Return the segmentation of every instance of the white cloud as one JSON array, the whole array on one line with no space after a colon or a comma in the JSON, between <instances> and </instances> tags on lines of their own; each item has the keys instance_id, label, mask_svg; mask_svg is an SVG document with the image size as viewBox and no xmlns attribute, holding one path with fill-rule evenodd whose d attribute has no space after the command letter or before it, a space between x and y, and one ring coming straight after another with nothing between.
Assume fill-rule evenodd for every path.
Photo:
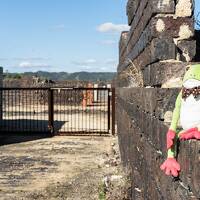
<instances>
[{"instance_id":1,"label":"white cloud","mask_svg":"<svg viewBox=\"0 0 200 200\"><path fill-rule=\"evenodd\" d=\"M106 64L111 65L116 65L117 63L118 62L114 59L107 59L105 62Z\"/></svg>"},{"instance_id":2,"label":"white cloud","mask_svg":"<svg viewBox=\"0 0 200 200\"><path fill-rule=\"evenodd\" d=\"M44 63L32 63L28 61L26 61L19 63L19 65L18 66L22 68L46 68L50 67L48 64Z\"/></svg>"},{"instance_id":3,"label":"white cloud","mask_svg":"<svg viewBox=\"0 0 200 200\"><path fill-rule=\"evenodd\" d=\"M95 59L89 59L82 61L73 61L72 64L74 64L74 69L76 69L76 71L81 71L98 72L115 71L116 71L117 67L117 61L116 59L108 58L109 59L104 59L100 61Z\"/></svg>"},{"instance_id":4,"label":"white cloud","mask_svg":"<svg viewBox=\"0 0 200 200\"><path fill-rule=\"evenodd\" d=\"M44 57L15 57L11 58L0 58L0 61L28 61L26 60L31 61L45 61L50 60L50 58Z\"/></svg>"},{"instance_id":5,"label":"white cloud","mask_svg":"<svg viewBox=\"0 0 200 200\"><path fill-rule=\"evenodd\" d=\"M79 67L83 70L91 70L95 67L89 66L81 66Z\"/></svg>"},{"instance_id":6,"label":"white cloud","mask_svg":"<svg viewBox=\"0 0 200 200\"><path fill-rule=\"evenodd\" d=\"M12 58L12 60L17 61L28 61L26 60L33 61L41 61L50 60L50 58L40 57L15 57L17 58Z\"/></svg>"},{"instance_id":7,"label":"white cloud","mask_svg":"<svg viewBox=\"0 0 200 200\"><path fill-rule=\"evenodd\" d=\"M107 32L116 33L129 30L130 28L128 25L124 24L114 24L110 22L108 22L103 24L102 24L97 27L97 31L105 33Z\"/></svg>"},{"instance_id":8,"label":"white cloud","mask_svg":"<svg viewBox=\"0 0 200 200\"><path fill-rule=\"evenodd\" d=\"M107 67L101 67L99 71L105 72L109 70L108 69Z\"/></svg>"},{"instance_id":9,"label":"white cloud","mask_svg":"<svg viewBox=\"0 0 200 200\"><path fill-rule=\"evenodd\" d=\"M95 59L89 59L84 62L88 64L93 64L97 62Z\"/></svg>"}]
</instances>

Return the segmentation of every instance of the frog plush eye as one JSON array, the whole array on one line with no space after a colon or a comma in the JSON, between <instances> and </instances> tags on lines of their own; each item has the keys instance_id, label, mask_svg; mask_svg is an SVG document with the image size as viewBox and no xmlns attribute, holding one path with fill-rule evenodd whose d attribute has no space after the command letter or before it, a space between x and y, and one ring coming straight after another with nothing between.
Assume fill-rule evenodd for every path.
<instances>
[{"instance_id":1,"label":"frog plush eye","mask_svg":"<svg viewBox=\"0 0 200 200\"><path fill-rule=\"evenodd\" d=\"M191 66L189 65L190 66L186 66L186 71L188 71L189 70Z\"/></svg>"}]
</instances>

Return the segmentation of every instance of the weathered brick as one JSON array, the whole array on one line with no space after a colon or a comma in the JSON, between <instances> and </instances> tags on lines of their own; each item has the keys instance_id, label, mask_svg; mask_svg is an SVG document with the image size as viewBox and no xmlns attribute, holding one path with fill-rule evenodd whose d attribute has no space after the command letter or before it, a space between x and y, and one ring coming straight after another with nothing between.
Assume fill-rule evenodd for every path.
<instances>
[{"instance_id":1,"label":"weathered brick","mask_svg":"<svg viewBox=\"0 0 200 200\"><path fill-rule=\"evenodd\" d=\"M137 58L135 58L135 56L134 52L130 52L127 57L127 59L132 60L134 65L141 69L145 68L148 65L155 62L162 60L175 59L176 57L176 49L175 44L174 44L172 39L160 39L156 38L151 41L151 42ZM121 66L121 70L125 70L127 68L128 64L126 63L125 62L123 66Z\"/></svg>"},{"instance_id":2,"label":"weathered brick","mask_svg":"<svg viewBox=\"0 0 200 200\"><path fill-rule=\"evenodd\" d=\"M183 25L188 27L188 28L192 33L193 34L187 36L189 37L184 39L189 39L194 35L193 20L192 18L181 18L175 19L172 17L161 17L157 16L157 17L152 18L150 22L147 26L143 32L142 31L143 29L139 27L136 29L132 39L128 44L127 42L127 47L128 51L132 51L132 57L134 58L140 54L141 52L148 44L153 38L174 38L181 37L180 34L180 29ZM185 41L184 43L178 42L183 46L181 49L189 52L184 52L188 54L189 58L187 61L191 61L194 57L196 52L195 49L196 44L193 42L189 41L186 43ZM142 28L142 23L141 26Z\"/></svg>"},{"instance_id":3,"label":"weathered brick","mask_svg":"<svg viewBox=\"0 0 200 200\"><path fill-rule=\"evenodd\" d=\"M150 1L146 0L141 0L140 5L138 9L134 19L131 25L130 33L129 34L128 43L130 43L135 35L137 36L137 37L141 35L142 31L144 30L153 14L160 13L174 13L175 11L175 6L173 1L169 1L166 5L166 3L163 3L167 1L159 0L154 0Z\"/></svg>"},{"instance_id":4,"label":"weathered brick","mask_svg":"<svg viewBox=\"0 0 200 200\"><path fill-rule=\"evenodd\" d=\"M196 46L196 52L195 59L193 59L197 62L199 62L200 60L200 30L195 30L195 34Z\"/></svg>"},{"instance_id":5,"label":"weathered brick","mask_svg":"<svg viewBox=\"0 0 200 200\"><path fill-rule=\"evenodd\" d=\"M177 0L176 3L176 13L175 11L176 16L181 17L188 17L192 16L194 7L194 1L192 0Z\"/></svg>"},{"instance_id":6,"label":"weathered brick","mask_svg":"<svg viewBox=\"0 0 200 200\"><path fill-rule=\"evenodd\" d=\"M166 61L154 63L150 65L149 65L143 70L144 84L146 86L161 86L167 82L168 81L172 79L182 78L183 77L185 72L185 68L188 64L189 63L180 62L174 61L176 60L172 60L170 61Z\"/></svg>"},{"instance_id":7,"label":"weathered brick","mask_svg":"<svg viewBox=\"0 0 200 200\"><path fill-rule=\"evenodd\" d=\"M0 91L0 120L2 120L3 114L2 101L2 91ZM0 67L0 88L3 87L3 69L4 68Z\"/></svg>"},{"instance_id":8,"label":"weathered brick","mask_svg":"<svg viewBox=\"0 0 200 200\"><path fill-rule=\"evenodd\" d=\"M126 10L128 19L128 23L130 26L132 22L135 15L135 11L136 12L140 2L139 0L128 0Z\"/></svg>"},{"instance_id":9,"label":"weathered brick","mask_svg":"<svg viewBox=\"0 0 200 200\"><path fill-rule=\"evenodd\" d=\"M124 32L122 32L121 35L119 43L119 66L123 63L125 59L127 54L125 53L127 53L126 49L127 45L127 40L128 32L126 31Z\"/></svg>"},{"instance_id":10,"label":"weathered brick","mask_svg":"<svg viewBox=\"0 0 200 200\"><path fill-rule=\"evenodd\" d=\"M196 40L182 40L178 42L177 46L180 51L181 59L183 61L188 62L193 61L194 58L196 54Z\"/></svg>"}]
</instances>

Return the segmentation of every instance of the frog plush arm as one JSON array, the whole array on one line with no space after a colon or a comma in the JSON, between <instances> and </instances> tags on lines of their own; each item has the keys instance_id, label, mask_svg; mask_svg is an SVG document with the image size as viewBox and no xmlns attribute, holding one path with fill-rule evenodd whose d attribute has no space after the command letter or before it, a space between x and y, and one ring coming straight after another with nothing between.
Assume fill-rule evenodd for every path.
<instances>
[{"instance_id":1,"label":"frog plush arm","mask_svg":"<svg viewBox=\"0 0 200 200\"><path fill-rule=\"evenodd\" d=\"M181 103L182 97L182 92L180 92L176 100L175 108L173 112L172 120L171 125L167 134L167 145L168 153L168 157L175 157L175 147L177 136L178 138L177 131L177 126L180 116Z\"/></svg>"},{"instance_id":2,"label":"frog plush arm","mask_svg":"<svg viewBox=\"0 0 200 200\"><path fill-rule=\"evenodd\" d=\"M177 132L177 125L180 117L181 101L182 97L181 93L183 92L180 92L177 98L175 108L173 112L173 115L171 125L167 134L167 141L168 157L166 161L161 165L161 170L165 171L166 175L172 175L175 177L177 177L179 173L180 169L180 165L179 164L174 157L176 156L175 153L176 146Z\"/></svg>"}]
</instances>

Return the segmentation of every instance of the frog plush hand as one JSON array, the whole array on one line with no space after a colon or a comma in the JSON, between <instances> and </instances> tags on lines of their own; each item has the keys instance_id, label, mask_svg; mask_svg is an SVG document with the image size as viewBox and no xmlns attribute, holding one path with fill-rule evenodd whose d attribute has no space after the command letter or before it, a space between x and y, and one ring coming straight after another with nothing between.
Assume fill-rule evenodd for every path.
<instances>
[{"instance_id":1,"label":"frog plush hand","mask_svg":"<svg viewBox=\"0 0 200 200\"><path fill-rule=\"evenodd\" d=\"M165 171L166 175L172 175L177 178L180 170L180 166L178 162L177 162L175 158L176 154L175 150L176 148L176 142L178 138L181 140L200 139L200 64L198 65L193 65L188 67L188 70L185 75L183 81L183 87L177 98L175 108L173 112L172 122L167 135L167 141L168 157L166 161L161 165L161 170ZM177 125L180 118L180 123L183 130L178 133L177 130Z\"/></svg>"}]
</instances>

